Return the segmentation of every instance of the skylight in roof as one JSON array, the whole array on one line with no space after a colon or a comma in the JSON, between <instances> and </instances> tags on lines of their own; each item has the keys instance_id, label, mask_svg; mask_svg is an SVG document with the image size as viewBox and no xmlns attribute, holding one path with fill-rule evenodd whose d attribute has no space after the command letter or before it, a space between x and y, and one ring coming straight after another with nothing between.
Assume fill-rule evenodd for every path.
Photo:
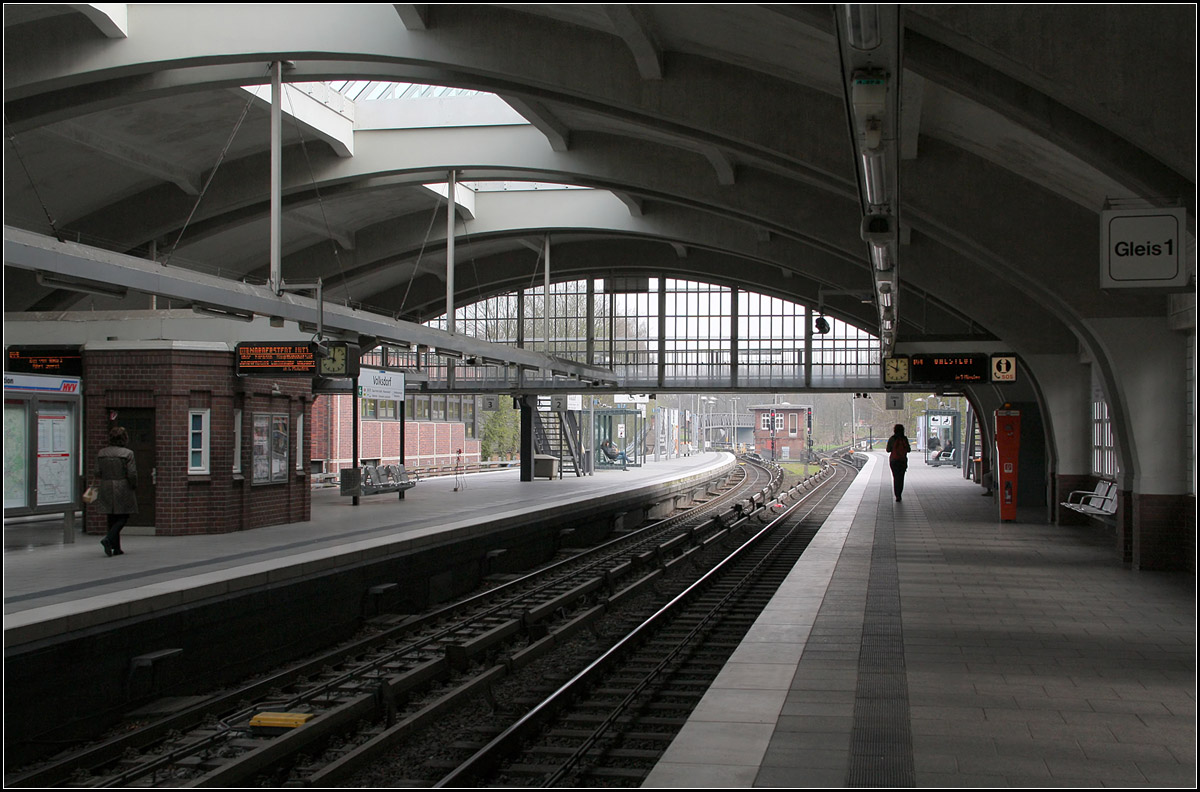
<instances>
[{"instance_id":1,"label":"skylight in roof","mask_svg":"<svg viewBox=\"0 0 1200 792\"><path fill-rule=\"evenodd\" d=\"M447 86L437 86L399 82L392 82L357 80L352 81L342 80L324 82L327 87L353 101L370 101L404 99L443 98L478 95L483 92ZM303 88L305 84L297 83L296 86Z\"/></svg>"}]
</instances>

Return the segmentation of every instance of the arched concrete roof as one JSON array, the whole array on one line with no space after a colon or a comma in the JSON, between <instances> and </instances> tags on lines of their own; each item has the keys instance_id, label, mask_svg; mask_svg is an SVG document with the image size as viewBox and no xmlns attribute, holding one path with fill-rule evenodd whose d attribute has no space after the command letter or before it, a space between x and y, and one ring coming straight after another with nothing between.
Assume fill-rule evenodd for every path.
<instances>
[{"instance_id":1,"label":"arched concrete roof","mask_svg":"<svg viewBox=\"0 0 1200 792\"><path fill-rule=\"evenodd\" d=\"M49 234L48 212L63 236L142 255L152 242L161 254L179 242L176 262L239 277L265 274L268 200L267 111L254 102L210 184L204 185L248 101L242 85L263 82L271 60L291 60L288 82L346 78L417 81L496 92L534 125L383 129L318 119L286 133L284 158L285 278L324 278L329 293L422 321L444 312L445 219L436 220L437 197L422 186L457 170L461 180L536 180L584 185L605 191L479 193L473 215L459 224L456 288L462 303L528 281L536 255L528 246L550 233L557 277L644 271L738 284L826 308L876 334L876 316L854 295L872 293L870 266L858 230L860 207L831 6L129 5L122 16L64 6L5 6L6 224ZM1107 198L1185 205L1194 262L1195 6L905 6L904 7L899 341L997 339L1025 356L1093 352L1096 321L1166 315L1164 294L1099 289L1099 212ZM67 307L79 296L38 287L30 274L6 269L6 311Z\"/></svg>"}]
</instances>

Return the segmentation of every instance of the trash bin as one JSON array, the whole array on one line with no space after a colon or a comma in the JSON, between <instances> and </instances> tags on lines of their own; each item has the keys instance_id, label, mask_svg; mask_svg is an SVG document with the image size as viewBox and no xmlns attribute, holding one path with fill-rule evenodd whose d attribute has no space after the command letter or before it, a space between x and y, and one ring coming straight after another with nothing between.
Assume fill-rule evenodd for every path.
<instances>
[{"instance_id":1,"label":"trash bin","mask_svg":"<svg viewBox=\"0 0 1200 792\"><path fill-rule=\"evenodd\" d=\"M560 458L549 455L535 455L534 460L534 477L558 478L559 470Z\"/></svg>"},{"instance_id":2,"label":"trash bin","mask_svg":"<svg viewBox=\"0 0 1200 792\"><path fill-rule=\"evenodd\" d=\"M340 470L340 496L357 496L361 495L361 470L355 466L350 468L344 468Z\"/></svg>"}]
</instances>

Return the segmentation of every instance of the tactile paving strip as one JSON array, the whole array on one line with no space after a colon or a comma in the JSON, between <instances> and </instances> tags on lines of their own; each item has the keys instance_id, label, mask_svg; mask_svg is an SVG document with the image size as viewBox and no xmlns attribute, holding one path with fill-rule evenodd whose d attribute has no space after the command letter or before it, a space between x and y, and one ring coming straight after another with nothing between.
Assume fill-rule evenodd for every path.
<instances>
[{"instance_id":1,"label":"tactile paving strip","mask_svg":"<svg viewBox=\"0 0 1200 792\"><path fill-rule=\"evenodd\" d=\"M915 787L915 777L907 684L905 668L894 526L890 519L880 519L876 526L867 593L859 661L847 785L853 787Z\"/></svg>"}]
</instances>

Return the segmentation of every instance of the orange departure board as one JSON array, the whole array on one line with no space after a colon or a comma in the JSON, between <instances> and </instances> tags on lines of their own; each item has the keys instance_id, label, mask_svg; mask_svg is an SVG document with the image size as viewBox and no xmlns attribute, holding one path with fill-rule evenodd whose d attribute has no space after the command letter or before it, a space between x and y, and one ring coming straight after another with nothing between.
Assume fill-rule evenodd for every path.
<instances>
[{"instance_id":1,"label":"orange departure board","mask_svg":"<svg viewBox=\"0 0 1200 792\"><path fill-rule=\"evenodd\" d=\"M82 376L82 355L79 347L59 347L30 345L28 346L11 346L6 351L5 370L16 373L24 373L71 376Z\"/></svg>"},{"instance_id":2,"label":"orange departure board","mask_svg":"<svg viewBox=\"0 0 1200 792\"><path fill-rule=\"evenodd\" d=\"M918 354L910 357L910 382L914 384L932 384L974 382L988 382L990 374L990 359L988 355L954 353L956 354Z\"/></svg>"},{"instance_id":3,"label":"orange departure board","mask_svg":"<svg viewBox=\"0 0 1200 792\"><path fill-rule=\"evenodd\" d=\"M235 371L238 376L289 377L315 377L317 373L317 358L315 346L312 342L245 342L237 344L235 358Z\"/></svg>"}]
</instances>

